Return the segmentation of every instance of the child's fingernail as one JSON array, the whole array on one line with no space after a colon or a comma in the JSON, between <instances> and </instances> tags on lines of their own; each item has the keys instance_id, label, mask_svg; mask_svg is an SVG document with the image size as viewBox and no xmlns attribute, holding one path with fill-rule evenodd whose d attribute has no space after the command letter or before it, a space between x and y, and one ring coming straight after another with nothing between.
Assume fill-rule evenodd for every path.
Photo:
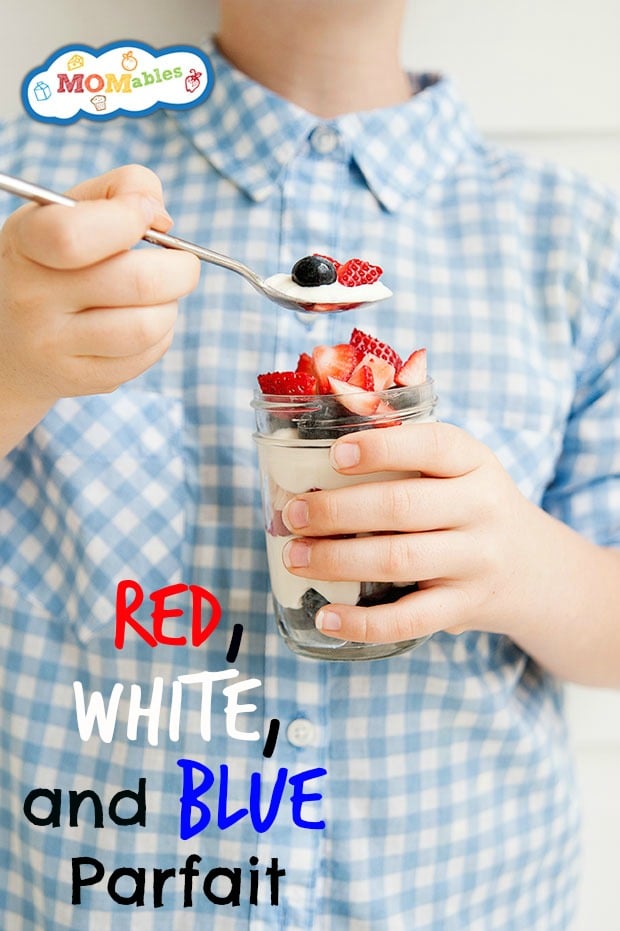
<instances>
[{"instance_id":1,"label":"child's fingernail","mask_svg":"<svg viewBox=\"0 0 620 931\"><path fill-rule=\"evenodd\" d=\"M360 460L360 448L357 443L349 442L340 442L331 447L330 455L333 466L337 468L349 468L358 464Z\"/></svg>"},{"instance_id":2,"label":"child's fingernail","mask_svg":"<svg viewBox=\"0 0 620 931\"><path fill-rule=\"evenodd\" d=\"M306 527L309 519L307 503L302 499L293 499L287 503L282 513L282 517L285 525L291 529L300 529Z\"/></svg>"},{"instance_id":3,"label":"child's fingernail","mask_svg":"<svg viewBox=\"0 0 620 931\"><path fill-rule=\"evenodd\" d=\"M286 545L283 551L283 559L284 563L287 568L305 568L309 566L310 560L310 547L303 542L294 540Z\"/></svg>"},{"instance_id":4,"label":"child's fingernail","mask_svg":"<svg viewBox=\"0 0 620 931\"><path fill-rule=\"evenodd\" d=\"M337 631L341 629L341 619L334 611L323 609L317 613L315 620L315 624L318 630Z\"/></svg>"},{"instance_id":5,"label":"child's fingernail","mask_svg":"<svg viewBox=\"0 0 620 931\"><path fill-rule=\"evenodd\" d=\"M143 208L146 220L151 225L157 223L163 225L169 225L173 222L170 216L160 200L154 197L148 196L142 197Z\"/></svg>"}]
</instances>

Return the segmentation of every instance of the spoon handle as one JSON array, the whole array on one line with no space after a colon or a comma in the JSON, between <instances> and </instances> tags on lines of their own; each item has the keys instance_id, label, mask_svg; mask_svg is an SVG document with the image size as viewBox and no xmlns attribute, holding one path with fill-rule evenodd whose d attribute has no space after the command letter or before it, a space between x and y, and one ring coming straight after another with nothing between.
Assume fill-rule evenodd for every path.
<instances>
[{"instance_id":1,"label":"spoon handle","mask_svg":"<svg viewBox=\"0 0 620 931\"><path fill-rule=\"evenodd\" d=\"M152 229L148 229L142 238L147 242L160 246L190 252L205 262L223 267L242 276L257 289L261 290L262 282L259 276L251 269L235 259L177 237ZM25 180L0 172L0 189L20 197L45 205L52 204L73 207L78 203L76 200Z\"/></svg>"},{"instance_id":2,"label":"spoon handle","mask_svg":"<svg viewBox=\"0 0 620 931\"><path fill-rule=\"evenodd\" d=\"M232 258L186 240L150 228L143 236L144 240L153 244L169 248L190 252L204 262L225 268L242 276L262 293L262 280L254 271L242 263Z\"/></svg>"}]
</instances>

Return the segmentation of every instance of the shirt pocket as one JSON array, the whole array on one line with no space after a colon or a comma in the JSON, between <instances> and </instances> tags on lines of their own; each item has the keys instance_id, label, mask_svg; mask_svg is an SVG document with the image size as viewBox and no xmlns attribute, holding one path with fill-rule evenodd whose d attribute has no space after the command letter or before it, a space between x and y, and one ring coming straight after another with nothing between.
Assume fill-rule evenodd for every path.
<instances>
[{"instance_id":1,"label":"shirt pocket","mask_svg":"<svg viewBox=\"0 0 620 931\"><path fill-rule=\"evenodd\" d=\"M27 440L7 458L0 480L0 513L1 533L0 585L16 591L20 600L51 617L71 623L80 641L87 642L115 619L116 588L121 579L136 579L146 593L181 580L186 498L183 452L183 411L181 399L144 391L121 389L113 394L60 400Z\"/></svg>"}]
</instances>

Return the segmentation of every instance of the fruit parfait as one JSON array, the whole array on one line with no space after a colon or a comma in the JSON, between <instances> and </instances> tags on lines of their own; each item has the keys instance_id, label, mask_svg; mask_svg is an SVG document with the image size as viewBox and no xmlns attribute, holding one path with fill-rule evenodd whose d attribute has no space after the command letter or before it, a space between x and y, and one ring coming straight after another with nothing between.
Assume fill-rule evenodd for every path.
<instances>
[{"instance_id":1,"label":"fruit parfait","mask_svg":"<svg viewBox=\"0 0 620 931\"><path fill-rule=\"evenodd\" d=\"M341 263L329 256L316 253L299 259L294 265L290 274L279 273L268 278L265 283L277 291L294 299L314 312L332 312L337 304L339 311L357 307L362 303L373 303L384 300L392 296L392 292L379 280L383 271L381 267L358 258L353 258Z\"/></svg>"},{"instance_id":2,"label":"fruit parfait","mask_svg":"<svg viewBox=\"0 0 620 931\"><path fill-rule=\"evenodd\" d=\"M432 380L427 377L426 349L414 349L404 362L392 347L355 327L348 343L316 346L311 354L301 353L295 370L266 373L258 376L259 389L253 394L257 428L255 438L258 447L269 571L277 623L282 636L293 651L306 656L330 660L364 660L395 655L419 646L423 639L394 643L357 643L326 636L315 628L316 612L329 603L369 606L394 601L416 588L414 580L408 585L367 581L332 581L297 577L286 569L281 553L292 536L282 520L282 510L292 497L309 491L412 477L412 472L390 472L351 476L339 474L329 463L329 447L339 436L360 430L378 428L407 429L417 423L434 420L435 397Z\"/></svg>"}]
</instances>

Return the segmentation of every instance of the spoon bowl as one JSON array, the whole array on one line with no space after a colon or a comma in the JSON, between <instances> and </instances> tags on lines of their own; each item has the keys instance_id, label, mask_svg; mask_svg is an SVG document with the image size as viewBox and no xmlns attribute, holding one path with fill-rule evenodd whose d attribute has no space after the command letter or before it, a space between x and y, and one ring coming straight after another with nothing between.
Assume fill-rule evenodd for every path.
<instances>
[{"instance_id":1,"label":"spoon bowl","mask_svg":"<svg viewBox=\"0 0 620 931\"><path fill-rule=\"evenodd\" d=\"M376 301L361 300L357 301L327 301L323 299L319 302L299 300L276 289L246 265L230 257L169 234L148 228L142 239L155 245L189 252L204 262L222 267L242 276L256 291L280 306L293 311L310 314L323 313L337 313L365 306ZM44 205L52 204L73 207L78 201L22 179L0 172L0 189L25 199ZM382 300L391 295L389 291L386 295L380 295L376 300Z\"/></svg>"}]
</instances>

